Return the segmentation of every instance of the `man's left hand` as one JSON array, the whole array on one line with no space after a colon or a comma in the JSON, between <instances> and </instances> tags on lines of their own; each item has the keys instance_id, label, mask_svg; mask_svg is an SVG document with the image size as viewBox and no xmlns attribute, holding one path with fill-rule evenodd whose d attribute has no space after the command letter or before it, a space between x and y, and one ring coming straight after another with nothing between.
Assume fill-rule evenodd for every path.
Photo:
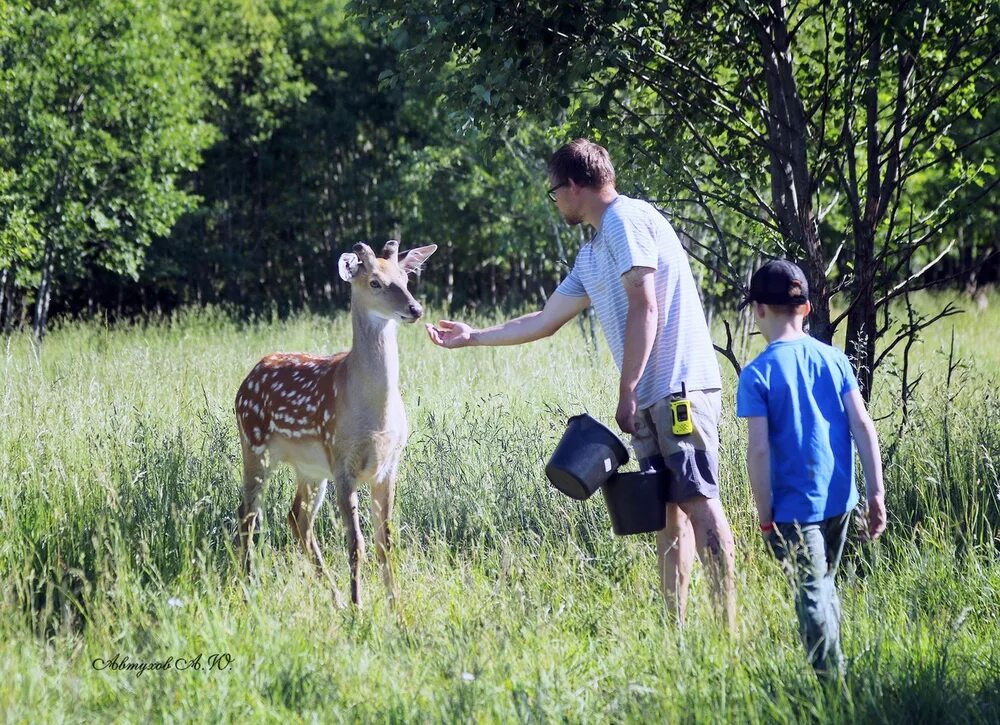
<instances>
[{"instance_id":1,"label":"man's left hand","mask_svg":"<svg viewBox=\"0 0 1000 725\"><path fill-rule=\"evenodd\" d=\"M635 421L635 417L637 410L637 400L634 391L621 391L618 406L616 413L616 420L621 430L626 433L631 434L636 434Z\"/></svg>"}]
</instances>

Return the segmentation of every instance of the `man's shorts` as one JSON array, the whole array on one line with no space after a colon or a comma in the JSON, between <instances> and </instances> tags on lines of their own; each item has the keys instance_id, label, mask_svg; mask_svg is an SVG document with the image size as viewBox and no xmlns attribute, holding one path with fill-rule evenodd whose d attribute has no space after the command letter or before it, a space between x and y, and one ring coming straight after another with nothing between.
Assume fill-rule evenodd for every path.
<instances>
[{"instance_id":1,"label":"man's shorts","mask_svg":"<svg viewBox=\"0 0 1000 725\"><path fill-rule=\"evenodd\" d=\"M718 498L719 448L719 422L721 414L721 389L687 391L690 403L693 432L682 436L673 435L670 401L681 399L679 394L671 395L636 413L635 420L636 431L631 441L642 470L666 468L673 475L667 501L678 503L698 495L708 498Z\"/></svg>"}]
</instances>

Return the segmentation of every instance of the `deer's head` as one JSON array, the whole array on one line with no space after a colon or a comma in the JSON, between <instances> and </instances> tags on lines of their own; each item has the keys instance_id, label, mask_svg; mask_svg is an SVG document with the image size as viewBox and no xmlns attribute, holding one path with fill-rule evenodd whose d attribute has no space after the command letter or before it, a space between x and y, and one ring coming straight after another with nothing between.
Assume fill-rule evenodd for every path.
<instances>
[{"instance_id":1,"label":"deer's head","mask_svg":"<svg viewBox=\"0 0 1000 725\"><path fill-rule=\"evenodd\" d=\"M399 320L411 323L416 321L423 313L422 307L409 292L407 288L409 274L418 270L422 265L437 249L437 245L429 245L413 249L399 255L397 240L389 240L383 247L381 254L377 256L368 245L361 243L354 245L352 253L345 253L340 258L338 267L341 278L352 284L352 305L357 305L378 317L388 320Z\"/></svg>"}]
</instances>

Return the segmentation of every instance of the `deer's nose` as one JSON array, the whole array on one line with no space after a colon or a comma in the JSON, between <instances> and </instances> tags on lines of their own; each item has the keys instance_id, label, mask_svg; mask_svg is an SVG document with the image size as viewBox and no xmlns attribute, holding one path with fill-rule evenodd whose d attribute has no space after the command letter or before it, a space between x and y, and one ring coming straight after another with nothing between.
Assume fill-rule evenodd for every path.
<instances>
[{"instance_id":1,"label":"deer's nose","mask_svg":"<svg viewBox=\"0 0 1000 725\"><path fill-rule=\"evenodd\" d=\"M414 302L409 305L409 311L414 319L421 317L423 312L422 308L418 303Z\"/></svg>"}]
</instances>

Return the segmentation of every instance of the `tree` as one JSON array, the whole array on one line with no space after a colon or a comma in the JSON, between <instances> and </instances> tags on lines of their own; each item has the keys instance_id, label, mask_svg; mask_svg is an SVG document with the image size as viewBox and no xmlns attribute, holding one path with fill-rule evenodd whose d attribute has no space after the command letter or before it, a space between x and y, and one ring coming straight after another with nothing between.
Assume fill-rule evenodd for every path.
<instances>
[{"instance_id":1,"label":"tree","mask_svg":"<svg viewBox=\"0 0 1000 725\"><path fill-rule=\"evenodd\" d=\"M0 212L6 221L0 252L4 272L0 303L5 325L9 325L16 307L32 304L32 325L37 338L45 333L53 295L63 286L71 289L96 270L136 277L149 241L167 233L178 216L193 205L193 197L176 187L177 173L194 168L211 136L211 128L200 120L203 102L195 66L184 56L177 15L169 4L132 0L98 0L30 4L0 3L0 97Z\"/></svg>"},{"instance_id":2,"label":"tree","mask_svg":"<svg viewBox=\"0 0 1000 725\"><path fill-rule=\"evenodd\" d=\"M738 0L627 2L619 1L486 3L374 0L363 5L369 19L400 48L407 72L417 77L446 71L446 92L487 126L527 114L553 118L564 108L580 130L619 140L628 160L665 173L647 185L651 194L715 237L699 254L738 294L747 256L787 255L803 261L813 296L812 334L827 342L846 318L848 343L865 395L870 395L876 338L889 329L889 303L922 284L913 260L933 245L958 212L954 191L978 179L985 194L996 186L996 173L986 165L967 165L951 177L949 193L929 208L906 191L916 174L950 162L965 150L949 144L954 123L980 112L994 92L1000 32L997 3L981 1L874 3L749 3Z\"/></svg>"}]
</instances>

